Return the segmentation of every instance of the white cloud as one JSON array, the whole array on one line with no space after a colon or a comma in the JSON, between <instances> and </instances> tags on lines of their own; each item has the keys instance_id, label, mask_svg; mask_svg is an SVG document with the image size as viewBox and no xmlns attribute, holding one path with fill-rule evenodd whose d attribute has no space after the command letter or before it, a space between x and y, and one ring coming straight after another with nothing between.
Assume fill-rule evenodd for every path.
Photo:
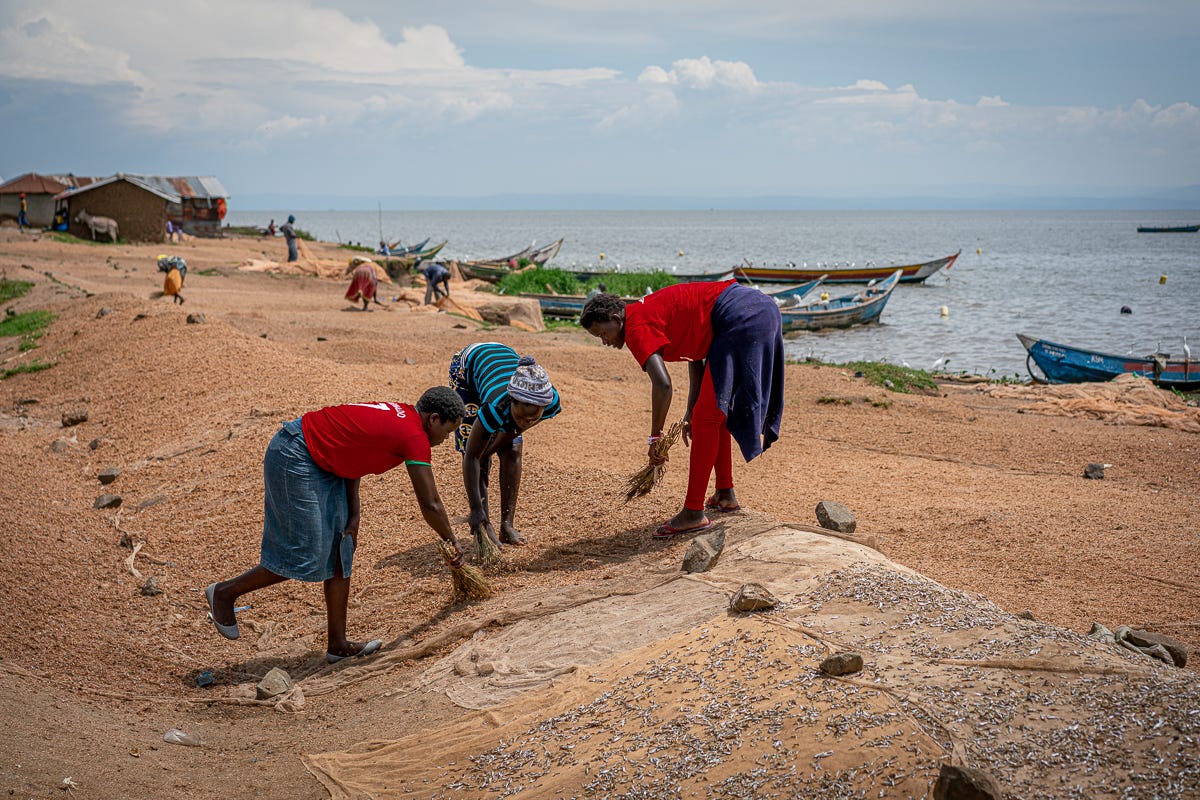
<instances>
[{"instance_id":1,"label":"white cloud","mask_svg":"<svg viewBox=\"0 0 1200 800\"><path fill-rule=\"evenodd\" d=\"M749 65L741 61L734 62L710 59L707 55L697 59L681 59L674 62L670 71L654 65L645 68L639 77L639 81L644 83L677 85L694 90L706 90L718 87L746 92L756 91L761 86Z\"/></svg>"},{"instance_id":2,"label":"white cloud","mask_svg":"<svg viewBox=\"0 0 1200 800\"><path fill-rule=\"evenodd\" d=\"M1010 105L1007 101L1002 100L1000 96L996 95L997 96L986 96L982 97L977 101L976 105L981 108L986 107L1006 107Z\"/></svg>"}]
</instances>

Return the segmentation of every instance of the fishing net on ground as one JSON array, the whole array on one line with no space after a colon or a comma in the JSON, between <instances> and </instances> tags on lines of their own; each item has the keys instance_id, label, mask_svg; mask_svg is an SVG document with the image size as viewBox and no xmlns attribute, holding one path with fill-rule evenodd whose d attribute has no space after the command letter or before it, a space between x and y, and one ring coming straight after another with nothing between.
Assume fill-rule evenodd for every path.
<instances>
[{"instance_id":1,"label":"fishing net on ground","mask_svg":"<svg viewBox=\"0 0 1200 800\"><path fill-rule=\"evenodd\" d=\"M1147 378L1121 375L1108 382L1075 384L1018 386L1000 384L979 386L977 391L995 397L1033 401L1024 409L1034 413L1100 420L1110 424L1163 427L1186 432L1200 433L1200 408L1189 406L1185 400L1171 391L1158 388Z\"/></svg>"}]
</instances>

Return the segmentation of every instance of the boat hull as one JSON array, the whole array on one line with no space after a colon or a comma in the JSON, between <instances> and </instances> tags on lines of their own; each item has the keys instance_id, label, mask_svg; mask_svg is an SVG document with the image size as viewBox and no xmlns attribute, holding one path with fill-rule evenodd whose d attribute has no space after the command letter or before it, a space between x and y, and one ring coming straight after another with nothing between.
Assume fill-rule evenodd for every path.
<instances>
[{"instance_id":1,"label":"boat hull","mask_svg":"<svg viewBox=\"0 0 1200 800\"><path fill-rule=\"evenodd\" d=\"M707 282L717 282L730 280L736 277L736 270L731 269L720 272L692 273L677 273L660 270L665 274L680 283ZM586 270L569 269L564 271L571 272L579 281L584 282L597 278L602 279L617 274L634 274L633 270L626 272ZM787 281L792 284L799 281Z\"/></svg>"},{"instance_id":2,"label":"boat hull","mask_svg":"<svg viewBox=\"0 0 1200 800\"><path fill-rule=\"evenodd\" d=\"M1137 232L1142 233L1193 233L1200 232L1200 224L1192 225L1168 227L1152 227L1146 226L1137 228Z\"/></svg>"},{"instance_id":3,"label":"boat hull","mask_svg":"<svg viewBox=\"0 0 1200 800\"><path fill-rule=\"evenodd\" d=\"M1164 354L1159 357L1133 358L1072 347L1018 334L1019 339L1028 352L1028 358L1034 362L1046 378L1042 381L1030 371L1031 377L1040 382L1059 383L1105 382L1123 374L1145 377L1161 387L1192 391L1200 389L1200 363L1186 359L1171 359Z\"/></svg>"},{"instance_id":4,"label":"boat hull","mask_svg":"<svg viewBox=\"0 0 1200 800\"><path fill-rule=\"evenodd\" d=\"M807 304L798 308L784 308L780 310L784 333L842 328L873 323L878 321L891 295L899 281L898 269L882 283L863 292L852 293L825 301Z\"/></svg>"},{"instance_id":5,"label":"boat hull","mask_svg":"<svg viewBox=\"0 0 1200 800\"><path fill-rule=\"evenodd\" d=\"M739 280L754 282L781 282L794 283L816 279L824 275L826 283L867 283L874 280L883 280L899 269L901 273L900 282L921 282L942 269L950 269L962 251L952 255L932 261L898 267L894 266L874 267L823 267L811 269L792 266L754 266L749 264L737 267L734 271Z\"/></svg>"}]
</instances>

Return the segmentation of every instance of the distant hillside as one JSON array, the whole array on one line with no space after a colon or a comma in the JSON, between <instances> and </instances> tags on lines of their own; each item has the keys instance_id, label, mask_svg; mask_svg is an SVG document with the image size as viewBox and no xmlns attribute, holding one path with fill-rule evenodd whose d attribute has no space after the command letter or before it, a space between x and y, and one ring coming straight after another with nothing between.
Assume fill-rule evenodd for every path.
<instances>
[{"instance_id":1,"label":"distant hillside","mask_svg":"<svg viewBox=\"0 0 1200 800\"><path fill-rule=\"evenodd\" d=\"M1200 209L1200 184L1166 189L1089 194L1030 190L965 190L917 196L875 196L871 197L766 195L741 197L719 196L647 196L616 194L503 194L480 196L391 195L387 196L252 194L234 194L233 205L240 210L355 211L383 209L390 210L1181 210Z\"/></svg>"}]
</instances>

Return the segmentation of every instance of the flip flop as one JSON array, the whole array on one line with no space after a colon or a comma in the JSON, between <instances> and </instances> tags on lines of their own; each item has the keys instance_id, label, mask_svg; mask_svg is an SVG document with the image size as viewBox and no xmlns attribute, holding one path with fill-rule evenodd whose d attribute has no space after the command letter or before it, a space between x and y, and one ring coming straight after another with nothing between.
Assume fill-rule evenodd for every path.
<instances>
[{"instance_id":1,"label":"flip flop","mask_svg":"<svg viewBox=\"0 0 1200 800\"><path fill-rule=\"evenodd\" d=\"M669 538L677 535L694 533L706 530L712 527L713 522L707 519L705 523L699 526L688 528L676 528L665 522L653 533L654 538Z\"/></svg>"},{"instance_id":2,"label":"flip flop","mask_svg":"<svg viewBox=\"0 0 1200 800\"><path fill-rule=\"evenodd\" d=\"M235 618L235 623L231 625L223 625L216 620L213 612L216 583L212 583L204 590L210 610L208 614L209 619L213 622L218 632L224 637L231 640L239 638L240 632Z\"/></svg>"},{"instance_id":3,"label":"flip flop","mask_svg":"<svg viewBox=\"0 0 1200 800\"><path fill-rule=\"evenodd\" d=\"M715 511L723 513L732 513L741 510L740 504L736 504L731 507L724 507L719 504L719 502L711 502L711 500L705 504L705 509L711 511Z\"/></svg>"},{"instance_id":4,"label":"flip flop","mask_svg":"<svg viewBox=\"0 0 1200 800\"><path fill-rule=\"evenodd\" d=\"M342 656L327 651L326 656L327 662L331 664L336 663L349 658L357 658L371 655L380 650L382 644L382 640L376 639L366 643L358 653Z\"/></svg>"}]
</instances>

